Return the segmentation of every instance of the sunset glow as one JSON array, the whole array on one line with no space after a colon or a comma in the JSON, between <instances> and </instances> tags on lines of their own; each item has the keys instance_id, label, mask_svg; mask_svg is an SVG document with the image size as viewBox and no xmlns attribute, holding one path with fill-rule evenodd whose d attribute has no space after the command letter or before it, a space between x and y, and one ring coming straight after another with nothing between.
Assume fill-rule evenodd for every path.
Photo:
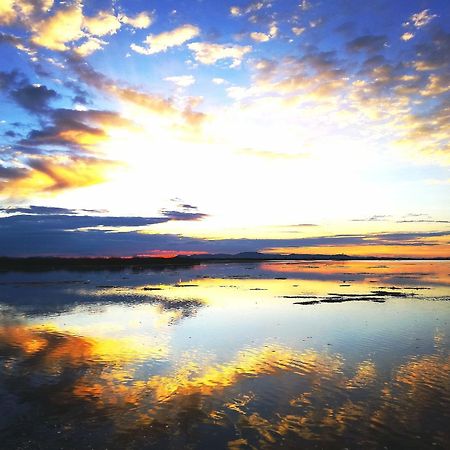
<instances>
[{"instance_id":1,"label":"sunset glow","mask_svg":"<svg viewBox=\"0 0 450 450\"><path fill-rule=\"evenodd\" d=\"M450 214L449 170L449 54L450 48L449 5L444 1L377 3L294 1L226 2L200 1L138 2L25 0L0 0L0 149L0 255L5 256L172 256L196 253L231 253L246 252L335 254L422 257L449 257Z\"/></svg>"}]
</instances>

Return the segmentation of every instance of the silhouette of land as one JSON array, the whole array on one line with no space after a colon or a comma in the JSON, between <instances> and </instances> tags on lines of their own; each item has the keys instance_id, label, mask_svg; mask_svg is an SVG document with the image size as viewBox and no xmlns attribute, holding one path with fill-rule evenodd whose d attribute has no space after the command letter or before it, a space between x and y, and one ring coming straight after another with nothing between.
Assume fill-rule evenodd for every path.
<instances>
[{"instance_id":1,"label":"silhouette of land","mask_svg":"<svg viewBox=\"0 0 450 450\"><path fill-rule=\"evenodd\" d=\"M150 268L154 270L163 270L173 268L191 267L202 263L227 262L283 261L359 261L382 260L386 261L429 260L450 260L450 257L391 257L369 256L358 256L342 254L327 255L321 254L272 254L253 252L244 252L236 254L203 254L181 255L169 258L140 256L132 257L0 257L0 271L15 271L66 270L118 270L126 268L141 269Z\"/></svg>"}]
</instances>

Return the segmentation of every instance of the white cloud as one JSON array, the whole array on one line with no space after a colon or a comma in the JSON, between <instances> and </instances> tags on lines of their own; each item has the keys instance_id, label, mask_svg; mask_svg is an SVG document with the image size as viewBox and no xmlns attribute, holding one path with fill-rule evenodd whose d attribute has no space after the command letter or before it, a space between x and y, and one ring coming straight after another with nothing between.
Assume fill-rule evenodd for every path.
<instances>
[{"instance_id":1,"label":"white cloud","mask_svg":"<svg viewBox=\"0 0 450 450\"><path fill-rule=\"evenodd\" d=\"M140 46L135 44L131 44L131 48L138 53L148 55L164 52L169 48L179 46L199 35L200 29L194 25L186 24L173 30L155 35L148 35L144 42L147 46Z\"/></svg>"},{"instance_id":2,"label":"white cloud","mask_svg":"<svg viewBox=\"0 0 450 450\"><path fill-rule=\"evenodd\" d=\"M190 86L195 83L195 78L191 75L182 75L180 76L174 76L163 78L167 81L169 81L175 84L176 86L181 87L186 87Z\"/></svg>"},{"instance_id":3,"label":"white cloud","mask_svg":"<svg viewBox=\"0 0 450 450\"><path fill-rule=\"evenodd\" d=\"M244 46L228 44L218 44L203 42L196 42L194 43L188 44L188 48L194 52L195 60L207 65L211 65L222 59L232 59L231 68L237 67L240 65L245 54L252 50L252 46Z\"/></svg>"},{"instance_id":4,"label":"white cloud","mask_svg":"<svg viewBox=\"0 0 450 450\"><path fill-rule=\"evenodd\" d=\"M213 78L212 81L214 84L219 85L225 84L228 82L225 79L221 78Z\"/></svg>"}]
</instances>

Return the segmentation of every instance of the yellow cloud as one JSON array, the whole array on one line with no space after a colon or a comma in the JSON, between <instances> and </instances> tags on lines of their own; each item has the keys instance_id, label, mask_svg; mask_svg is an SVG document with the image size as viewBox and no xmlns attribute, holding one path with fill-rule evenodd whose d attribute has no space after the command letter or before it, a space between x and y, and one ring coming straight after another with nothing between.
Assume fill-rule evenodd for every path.
<instances>
[{"instance_id":1,"label":"yellow cloud","mask_svg":"<svg viewBox=\"0 0 450 450\"><path fill-rule=\"evenodd\" d=\"M0 0L0 25L10 25L19 19L30 19L31 15L38 11L46 12L46 11L50 10L53 5L53 0L34 0L29 1L25 0Z\"/></svg>"},{"instance_id":2,"label":"yellow cloud","mask_svg":"<svg viewBox=\"0 0 450 450\"><path fill-rule=\"evenodd\" d=\"M446 75L435 75L433 74L429 76L427 85L424 89L420 91L420 94L424 96L434 96L442 94L446 92L450 91L450 76Z\"/></svg>"},{"instance_id":3,"label":"yellow cloud","mask_svg":"<svg viewBox=\"0 0 450 450\"><path fill-rule=\"evenodd\" d=\"M236 6L232 6L230 9L230 14L233 16L240 16L242 13L240 8Z\"/></svg>"},{"instance_id":4,"label":"yellow cloud","mask_svg":"<svg viewBox=\"0 0 450 450\"><path fill-rule=\"evenodd\" d=\"M405 32L403 35L402 33L401 40L406 41L407 41L411 40L414 36L414 34L410 32Z\"/></svg>"},{"instance_id":5,"label":"yellow cloud","mask_svg":"<svg viewBox=\"0 0 450 450\"><path fill-rule=\"evenodd\" d=\"M250 32L250 36L254 41L261 42L266 42L270 40L270 35L260 32L252 32L251 34Z\"/></svg>"},{"instance_id":6,"label":"yellow cloud","mask_svg":"<svg viewBox=\"0 0 450 450\"><path fill-rule=\"evenodd\" d=\"M301 27L292 27L292 32L297 36L301 35L306 29L307 28Z\"/></svg>"},{"instance_id":7,"label":"yellow cloud","mask_svg":"<svg viewBox=\"0 0 450 450\"><path fill-rule=\"evenodd\" d=\"M3 25L9 25L13 23L16 19L16 12L14 9L14 5L15 1L13 0L0 0L0 24Z\"/></svg>"},{"instance_id":8,"label":"yellow cloud","mask_svg":"<svg viewBox=\"0 0 450 450\"><path fill-rule=\"evenodd\" d=\"M138 53L148 55L164 52L169 48L179 46L199 35L200 29L192 24L185 24L173 30L155 35L150 35L144 40L145 46L140 46L135 44L131 44L131 48Z\"/></svg>"},{"instance_id":9,"label":"yellow cloud","mask_svg":"<svg viewBox=\"0 0 450 450\"><path fill-rule=\"evenodd\" d=\"M135 28L142 29L147 28L152 24L153 20L153 19L152 15L147 12L142 12L133 17L128 16L124 15L119 16L119 20L123 23L131 26Z\"/></svg>"},{"instance_id":10,"label":"yellow cloud","mask_svg":"<svg viewBox=\"0 0 450 450\"><path fill-rule=\"evenodd\" d=\"M67 189L89 186L106 181L106 175L112 168L117 167L118 163L112 161L102 160L92 158L46 157L33 159L29 162L30 170L23 176L9 181L0 186L0 190L1 194L19 198L33 194L47 192L47 193L59 191Z\"/></svg>"},{"instance_id":11,"label":"yellow cloud","mask_svg":"<svg viewBox=\"0 0 450 450\"><path fill-rule=\"evenodd\" d=\"M111 34L113 34L120 28L121 24L118 18L114 15L106 11L100 11L96 16L92 17L85 17L83 21L83 27L90 33L94 35L101 36Z\"/></svg>"},{"instance_id":12,"label":"yellow cloud","mask_svg":"<svg viewBox=\"0 0 450 450\"><path fill-rule=\"evenodd\" d=\"M84 57L91 55L93 53L98 50L102 49L106 42L99 39L95 37L90 37L87 41L75 48L74 50L79 56Z\"/></svg>"},{"instance_id":13,"label":"yellow cloud","mask_svg":"<svg viewBox=\"0 0 450 450\"><path fill-rule=\"evenodd\" d=\"M83 18L81 7L77 6L73 6L59 11L49 18L39 22L33 27L33 34L31 41L36 44L47 48L53 50L63 51L68 50L67 43L75 41L81 38L84 34L82 30Z\"/></svg>"}]
</instances>

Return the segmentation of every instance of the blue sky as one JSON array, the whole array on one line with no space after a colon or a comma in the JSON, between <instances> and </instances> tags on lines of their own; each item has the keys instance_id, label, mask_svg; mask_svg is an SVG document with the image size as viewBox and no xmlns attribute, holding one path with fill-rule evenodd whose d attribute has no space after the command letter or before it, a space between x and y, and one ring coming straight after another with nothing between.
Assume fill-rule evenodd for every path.
<instances>
[{"instance_id":1,"label":"blue sky","mask_svg":"<svg viewBox=\"0 0 450 450\"><path fill-rule=\"evenodd\" d=\"M158 2L17 0L0 0L0 172L1 228L27 217L47 219L48 210L27 210L29 205L45 208L63 208L53 243L46 230L48 245L19 245L29 226L19 228L2 254L86 254L89 247L93 254L154 254L173 251L238 251L242 250L427 255L448 255L449 187L450 6L447 1L262 1L258 2L170 1ZM388 242L378 236L409 235L421 232L420 240ZM93 216L90 225L73 229L73 216ZM113 234L134 241L127 252L125 243L115 250ZM124 221L116 224L95 218L121 217ZM130 226L129 218L152 218L137 225Z\"/></svg>"}]
</instances>

